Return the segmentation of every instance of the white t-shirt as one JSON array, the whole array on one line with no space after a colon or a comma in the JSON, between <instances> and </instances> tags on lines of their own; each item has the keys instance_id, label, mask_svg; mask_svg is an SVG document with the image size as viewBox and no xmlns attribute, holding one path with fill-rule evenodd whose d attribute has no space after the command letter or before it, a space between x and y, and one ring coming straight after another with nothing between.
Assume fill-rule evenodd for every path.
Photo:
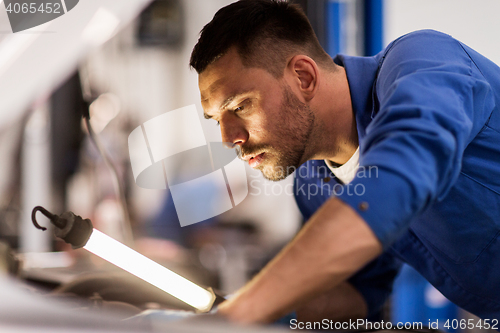
<instances>
[{"instance_id":1,"label":"white t-shirt","mask_svg":"<svg viewBox=\"0 0 500 333\"><path fill-rule=\"evenodd\" d=\"M350 183L355 177L357 171L359 167L359 146L351 157L344 165L337 166L332 162L328 160L324 160L326 164L335 176L339 179L345 184Z\"/></svg>"}]
</instances>

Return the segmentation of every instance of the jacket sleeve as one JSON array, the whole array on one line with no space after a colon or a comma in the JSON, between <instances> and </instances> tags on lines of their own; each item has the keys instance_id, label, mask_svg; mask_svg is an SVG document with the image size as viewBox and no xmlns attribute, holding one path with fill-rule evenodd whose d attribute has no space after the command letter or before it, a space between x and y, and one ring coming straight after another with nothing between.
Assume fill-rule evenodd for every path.
<instances>
[{"instance_id":1,"label":"jacket sleeve","mask_svg":"<svg viewBox=\"0 0 500 333\"><path fill-rule=\"evenodd\" d=\"M356 288L363 297L368 307L368 311L366 319L370 321L379 321L383 319L383 307L393 290L393 283L403 264L390 253L386 252L368 264L348 280L351 285Z\"/></svg>"},{"instance_id":2,"label":"jacket sleeve","mask_svg":"<svg viewBox=\"0 0 500 333\"><path fill-rule=\"evenodd\" d=\"M483 127L494 107L494 99L490 87L459 42L444 34L428 31L405 36L393 43L383 58L374 90L374 101L379 104L378 112L372 115L373 120L366 129L366 136L360 140L360 168L356 177L350 185L351 191L343 191L338 197L356 210L372 229L386 249L407 229L412 218L427 208L432 202L443 199L454 184L460 172L462 156L468 144Z\"/></svg>"}]
</instances>

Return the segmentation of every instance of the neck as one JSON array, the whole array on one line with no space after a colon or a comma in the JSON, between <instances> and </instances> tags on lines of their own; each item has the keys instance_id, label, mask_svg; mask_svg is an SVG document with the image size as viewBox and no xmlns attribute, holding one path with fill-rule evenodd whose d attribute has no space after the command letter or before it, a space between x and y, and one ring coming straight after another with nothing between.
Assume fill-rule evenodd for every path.
<instances>
[{"instance_id":1,"label":"neck","mask_svg":"<svg viewBox=\"0 0 500 333\"><path fill-rule=\"evenodd\" d=\"M330 160L338 164L345 164L355 152L359 145L356 121L353 112L349 87L345 69L342 67L338 66L336 71L332 72L322 70L322 78L318 93L311 102L311 108L315 114L315 127L311 135L309 159L325 159Z\"/></svg>"}]
</instances>

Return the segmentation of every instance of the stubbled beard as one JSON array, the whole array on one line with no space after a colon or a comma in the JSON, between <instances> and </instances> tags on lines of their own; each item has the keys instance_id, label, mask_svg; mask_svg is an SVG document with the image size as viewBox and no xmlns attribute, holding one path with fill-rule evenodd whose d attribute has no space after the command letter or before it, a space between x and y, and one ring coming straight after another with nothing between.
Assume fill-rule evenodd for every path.
<instances>
[{"instance_id":1,"label":"stubbled beard","mask_svg":"<svg viewBox=\"0 0 500 333\"><path fill-rule=\"evenodd\" d=\"M305 152L309 138L313 129L315 117L311 109L297 98L288 86L283 86L283 101L280 108L279 119L273 120L282 122L275 129L274 137L280 140L269 144L265 144L250 146L236 147L237 151L239 157L249 155L259 154L265 152L266 154L264 163L257 167L266 179L273 181L283 180L291 174L299 167Z\"/></svg>"}]
</instances>

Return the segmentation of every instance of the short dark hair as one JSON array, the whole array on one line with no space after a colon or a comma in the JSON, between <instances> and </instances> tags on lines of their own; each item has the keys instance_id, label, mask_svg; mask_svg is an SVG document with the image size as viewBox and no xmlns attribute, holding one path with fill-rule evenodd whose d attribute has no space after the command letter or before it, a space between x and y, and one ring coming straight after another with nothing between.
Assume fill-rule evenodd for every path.
<instances>
[{"instance_id":1,"label":"short dark hair","mask_svg":"<svg viewBox=\"0 0 500 333\"><path fill-rule=\"evenodd\" d=\"M297 54L297 50L313 59L318 63L328 66L333 66L333 61L320 45L307 17L299 6L280 0L241 0L220 9L209 23L201 30L200 37L191 54L190 65L200 74L211 64L224 55L231 47L235 46L245 66L263 68L276 77L282 77L288 56Z\"/></svg>"}]
</instances>

